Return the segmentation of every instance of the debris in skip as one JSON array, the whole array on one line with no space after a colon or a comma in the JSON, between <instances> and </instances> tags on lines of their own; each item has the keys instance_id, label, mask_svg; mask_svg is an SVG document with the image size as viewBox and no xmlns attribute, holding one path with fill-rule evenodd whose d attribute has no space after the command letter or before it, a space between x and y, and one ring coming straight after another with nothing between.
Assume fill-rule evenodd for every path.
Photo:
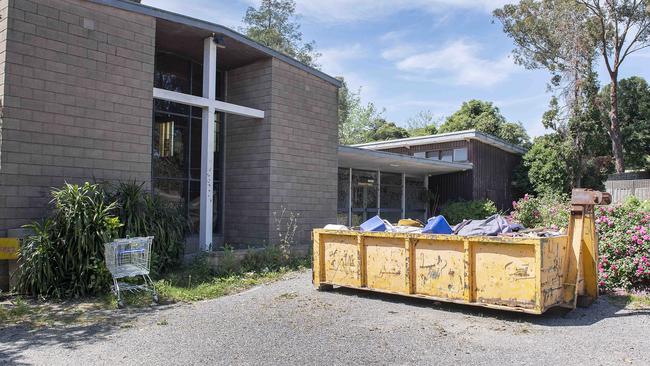
<instances>
[{"instance_id":1,"label":"debris in skip","mask_svg":"<svg viewBox=\"0 0 650 366\"><path fill-rule=\"evenodd\" d=\"M594 206L611 204L611 196L607 193L581 189L572 191L570 219L567 231L527 230L497 215L481 220L467 220L451 228L442 216L431 218L424 227L407 221L393 225L376 216L364 223L357 229L334 227L313 230L313 284L321 291L337 286L392 293L421 298L536 314L541 314L553 307L573 309L579 305L587 306L598 297L598 246L594 215Z\"/></svg>"}]
</instances>

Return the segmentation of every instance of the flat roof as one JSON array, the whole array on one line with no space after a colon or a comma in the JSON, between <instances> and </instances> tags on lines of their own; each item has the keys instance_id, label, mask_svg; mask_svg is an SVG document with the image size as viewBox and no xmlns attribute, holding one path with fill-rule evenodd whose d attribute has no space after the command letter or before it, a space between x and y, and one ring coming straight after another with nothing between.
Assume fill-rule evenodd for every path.
<instances>
[{"instance_id":1,"label":"flat roof","mask_svg":"<svg viewBox=\"0 0 650 366\"><path fill-rule=\"evenodd\" d=\"M458 141L474 139L486 144L490 145L511 153L522 155L528 150L524 148L488 134L475 130L466 130L462 131L424 136L413 137L398 139L351 145L351 146L366 149L374 150L404 147L418 146L420 145Z\"/></svg>"},{"instance_id":2,"label":"flat roof","mask_svg":"<svg viewBox=\"0 0 650 366\"><path fill-rule=\"evenodd\" d=\"M355 147L347 146L338 146L338 165L342 168L350 168L364 170L378 170L396 173L405 173L409 175L423 176L428 175L437 175L471 170L474 166L470 163L460 163L448 162L387 152L377 151Z\"/></svg>"},{"instance_id":3,"label":"flat roof","mask_svg":"<svg viewBox=\"0 0 650 366\"><path fill-rule=\"evenodd\" d=\"M260 51L272 57L279 59L320 78L338 87L342 86L341 81L313 67L306 65L291 57L259 43L227 27L214 23L209 22L180 14L153 7L129 0L87 0L91 2L145 15L201 29L226 36Z\"/></svg>"}]
</instances>

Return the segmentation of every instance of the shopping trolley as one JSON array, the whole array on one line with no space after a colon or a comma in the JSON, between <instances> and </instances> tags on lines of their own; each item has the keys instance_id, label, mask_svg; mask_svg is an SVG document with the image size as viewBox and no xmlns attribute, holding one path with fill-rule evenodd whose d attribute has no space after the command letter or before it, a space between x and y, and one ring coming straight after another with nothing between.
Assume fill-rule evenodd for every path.
<instances>
[{"instance_id":1,"label":"shopping trolley","mask_svg":"<svg viewBox=\"0 0 650 366\"><path fill-rule=\"evenodd\" d=\"M151 292L154 302L158 303L158 296L154 284L149 275L150 270L151 248L154 237L140 237L121 239L117 239L112 242L105 244L105 252L106 264L113 278L113 291L117 297L117 304L120 309L125 306L120 291L144 291ZM129 277L141 277L145 283L141 284L119 282L118 279Z\"/></svg>"}]
</instances>

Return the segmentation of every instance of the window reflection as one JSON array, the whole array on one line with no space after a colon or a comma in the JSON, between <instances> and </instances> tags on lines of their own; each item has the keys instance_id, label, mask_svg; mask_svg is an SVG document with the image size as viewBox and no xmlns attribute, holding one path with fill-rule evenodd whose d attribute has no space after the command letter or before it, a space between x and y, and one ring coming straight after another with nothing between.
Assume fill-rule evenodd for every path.
<instances>
[{"instance_id":1,"label":"window reflection","mask_svg":"<svg viewBox=\"0 0 650 366\"><path fill-rule=\"evenodd\" d=\"M155 99L154 103L152 164L153 186L154 192L164 199L182 206L186 210L191 233L198 233L200 222L200 212L201 196L200 192L202 127L202 109L182 104ZM202 96L202 65L187 58L170 53L158 52L155 59L154 87L198 96ZM221 166L223 137L223 113L217 112L215 126L213 205L213 232L221 233ZM217 99L222 98L224 85L221 72L217 72Z\"/></svg>"}]
</instances>

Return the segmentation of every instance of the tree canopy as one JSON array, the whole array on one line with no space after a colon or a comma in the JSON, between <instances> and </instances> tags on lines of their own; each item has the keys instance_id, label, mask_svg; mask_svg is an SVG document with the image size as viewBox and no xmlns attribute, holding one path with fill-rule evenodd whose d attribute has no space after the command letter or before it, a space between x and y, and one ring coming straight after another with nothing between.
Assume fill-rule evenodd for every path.
<instances>
[{"instance_id":1,"label":"tree canopy","mask_svg":"<svg viewBox=\"0 0 650 366\"><path fill-rule=\"evenodd\" d=\"M433 114L430 110L424 110L419 112L407 120L407 126L406 128L410 136L414 137L417 136L422 136L433 135L438 133L438 128L439 122L435 118Z\"/></svg>"},{"instance_id":2,"label":"tree canopy","mask_svg":"<svg viewBox=\"0 0 650 366\"><path fill-rule=\"evenodd\" d=\"M248 7L243 21L245 25L243 29L244 33L252 39L262 44L288 55L309 66L318 67L317 58L321 55L315 50L315 41L307 42L302 41L303 34L300 31L300 24L296 21L295 0L261 0L259 7Z\"/></svg>"},{"instance_id":3,"label":"tree canopy","mask_svg":"<svg viewBox=\"0 0 650 366\"><path fill-rule=\"evenodd\" d=\"M621 133L624 149L625 166L634 169L641 169L645 168L650 169L650 85L643 78L634 76L629 78L620 80L618 91L619 118ZM604 102L603 102L605 118L609 112L608 108L611 91L611 84L605 86L600 92L600 96ZM603 138L607 136L602 135Z\"/></svg>"},{"instance_id":4,"label":"tree canopy","mask_svg":"<svg viewBox=\"0 0 650 366\"><path fill-rule=\"evenodd\" d=\"M504 116L500 113L499 109L490 102L477 100L472 100L463 103L459 110L448 117L438 130L439 133L443 133L474 129L503 139L514 144L525 145L529 142L529 137L521 123L517 123L507 122Z\"/></svg>"},{"instance_id":5,"label":"tree canopy","mask_svg":"<svg viewBox=\"0 0 650 366\"><path fill-rule=\"evenodd\" d=\"M623 62L630 54L650 46L650 2L646 0L522 0L518 3L507 5L494 11L494 15L502 22L504 32L513 39L515 46L513 53L516 62L528 68L546 69L552 74L551 86L562 86L562 98L566 107L566 113L572 116L581 106L578 97L585 92L581 89L584 82L592 78L594 59L600 57L604 61L610 80L610 93L607 123L603 123L611 142L611 147L617 173L625 170L624 147L619 120L617 93L619 71Z\"/></svg>"}]
</instances>

